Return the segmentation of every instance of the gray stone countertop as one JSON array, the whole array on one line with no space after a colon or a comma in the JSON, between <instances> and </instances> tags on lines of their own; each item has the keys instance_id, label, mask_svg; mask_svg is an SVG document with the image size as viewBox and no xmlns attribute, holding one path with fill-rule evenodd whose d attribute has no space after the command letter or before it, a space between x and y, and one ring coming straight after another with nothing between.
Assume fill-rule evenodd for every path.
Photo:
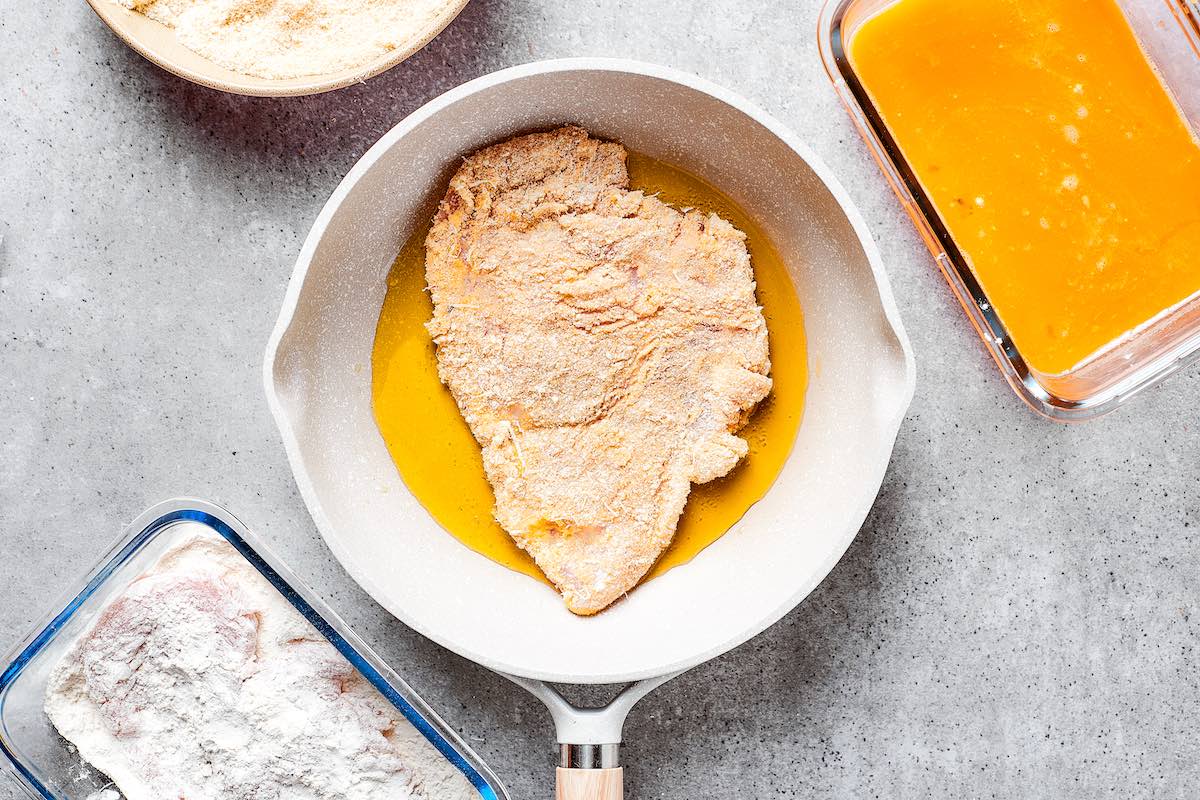
<instances>
[{"instance_id":1,"label":"gray stone countertop","mask_svg":"<svg viewBox=\"0 0 1200 800\"><path fill-rule=\"evenodd\" d=\"M415 635L376 606L332 560L299 498L260 387L260 359L300 243L326 197L349 167L379 136L422 103L467 80L514 63L573 55L626 56L698 73L752 99L799 134L831 165L863 212L882 251L918 360L918 389L875 509L844 559L811 597L767 633L656 691L635 710L625 732L631 798L1185 797L1200 783L1197 569L1200 552L1200 427L1195 410L1200 370L1186 370L1113 415L1080 427L1042 422L1005 386L832 93L814 44L819 1L761 2L658 0L475 0L443 34L409 61L364 85L317 97L276 100L229 96L177 80L127 49L81 1L8 5L0 20L0 647L17 640L139 510L164 497L189 493L225 504L249 524L458 729L520 798L550 797L554 748L549 718L537 701L507 681Z\"/></svg>"}]
</instances>

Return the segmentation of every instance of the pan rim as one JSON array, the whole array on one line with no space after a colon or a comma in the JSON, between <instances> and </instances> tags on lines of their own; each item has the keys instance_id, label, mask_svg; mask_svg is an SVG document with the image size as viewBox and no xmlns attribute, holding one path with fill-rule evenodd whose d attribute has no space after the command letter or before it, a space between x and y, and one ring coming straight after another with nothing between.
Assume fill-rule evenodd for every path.
<instances>
[{"instance_id":1,"label":"pan rim","mask_svg":"<svg viewBox=\"0 0 1200 800\"><path fill-rule=\"evenodd\" d=\"M498 672L550 682L602 684L628 682L682 671L727 652L757 635L791 611L821 583L849 548L875 501L888 465L885 459L870 477L877 489L846 514L852 522L811 575L768 614L757 616L736 634L683 658L613 674L555 673L487 657L398 609L387 606L378 598L387 596L372 578L351 567L353 562L337 538L312 485L298 478L306 473L300 447L275 388L273 374L279 347L292 322L311 260L328 224L356 184L389 148L405 135L443 109L471 95L502 84L545 73L578 71L618 72L664 80L708 95L749 117L781 141L805 163L830 192L850 224L869 264L882 311L903 356L904 385L890 414L882 419L879 426L890 433L885 439L892 447L916 389L915 361L880 254L860 212L830 168L813 151L773 117L743 98L705 79L678 70L629 59L581 57L540 61L503 69L462 84L423 105L382 136L349 171L323 207L304 242L286 292L280 314L265 351L263 378L268 405L279 430L299 491L327 546L355 581L387 611L414 630L453 652Z\"/></svg>"}]
</instances>

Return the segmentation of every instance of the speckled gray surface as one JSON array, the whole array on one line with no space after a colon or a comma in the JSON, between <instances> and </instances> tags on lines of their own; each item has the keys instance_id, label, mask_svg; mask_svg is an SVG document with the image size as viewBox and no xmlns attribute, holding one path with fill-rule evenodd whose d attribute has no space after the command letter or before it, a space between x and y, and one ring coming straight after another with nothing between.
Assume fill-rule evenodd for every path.
<instances>
[{"instance_id":1,"label":"speckled gray surface","mask_svg":"<svg viewBox=\"0 0 1200 800\"><path fill-rule=\"evenodd\" d=\"M635 711L627 728L627 778L633 797L1185 797L1200 782L1197 570L1200 551L1200 431L1194 409L1200 370L1187 370L1113 415L1081 427L1063 427L1038 420L1006 389L838 105L819 64L814 32L819 2L476 0L446 32L410 61L361 87L297 101L237 98L195 87L162 72L128 50L78 0L12 6L0 20L0 520L0 641L15 641L142 507L172 494L198 494L228 505L262 536L477 747L518 798L549 797L553 749L548 718L537 702L504 680L420 638L380 611L331 560L298 497L260 390L260 356L300 242L337 179L378 136L426 100L468 79L517 62L571 55L616 55L650 60L701 74L754 100L791 127L832 165L867 218L883 254L917 354L920 386L875 510L845 558L813 596L769 632L655 692Z\"/></svg>"}]
</instances>

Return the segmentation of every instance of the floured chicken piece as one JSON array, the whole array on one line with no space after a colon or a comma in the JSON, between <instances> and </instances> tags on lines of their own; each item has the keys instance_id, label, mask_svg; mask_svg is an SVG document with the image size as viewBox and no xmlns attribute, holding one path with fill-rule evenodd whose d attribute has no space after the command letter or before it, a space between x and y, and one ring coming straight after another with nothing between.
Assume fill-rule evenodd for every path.
<instances>
[{"instance_id":1,"label":"floured chicken piece","mask_svg":"<svg viewBox=\"0 0 1200 800\"><path fill-rule=\"evenodd\" d=\"M468 780L235 549L214 533L204 530L182 538L150 569L104 607L50 673L44 709L57 730L74 745L83 759L108 776L129 800L466 800L480 797Z\"/></svg>"},{"instance_id":2,"label":"floured chicken piece","mask_svg":"<svg viewBox=\"0 0 1200 800\"><path fill-rule=\"evenodd\" d=\"M427 239L426 273L435 309L428 328L436 344L440 378L450 389L483 452L484 467L495 492L497 520L560 590L570 611L583 615L599 612L636 585L671 541L692 485L725 476L749 450L746 441L734 435L771 387L767 334L743 233L716 215L675 209L639 191L630 191L623 146L594 139L578 127L516 138L473 154L454 175Z\"/></svg>"}]
</instances>

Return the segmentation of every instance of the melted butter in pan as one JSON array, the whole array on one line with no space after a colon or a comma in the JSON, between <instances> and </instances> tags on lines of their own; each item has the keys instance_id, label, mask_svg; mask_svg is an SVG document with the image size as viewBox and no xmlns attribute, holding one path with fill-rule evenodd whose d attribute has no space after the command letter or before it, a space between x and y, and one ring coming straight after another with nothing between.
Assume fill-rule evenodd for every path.
<instances>
[{"instance_id":1,"label":"melted butter in pan","mask_svg":"<svg viewBox=\"0 0 1200 800\"><path fill-rule=\"evenodd\" d=\"M374 415L392 458L407 486L438 523L466 546L511 569L545 580L532 558L518 548L492 517L493 495L483 470L480 450L449 391L438 380L435 348L423 325L432 316L432 304L424 285L424 241L430 225L424 224L407 240L390 272L372 355ZM628 160L631 187L655 195L677 208L696 208L718 214L745 233L769 335L773 390L738 435L749 441L749 455L726 477L693 488L673 541L644 581L687 562L726 532L772 485L789 455L802 416L807 378L807 362L802 312L784 263L761 228L737 204L701 179L663 162L630 152Z\"/></svg>"}]
</instances>

